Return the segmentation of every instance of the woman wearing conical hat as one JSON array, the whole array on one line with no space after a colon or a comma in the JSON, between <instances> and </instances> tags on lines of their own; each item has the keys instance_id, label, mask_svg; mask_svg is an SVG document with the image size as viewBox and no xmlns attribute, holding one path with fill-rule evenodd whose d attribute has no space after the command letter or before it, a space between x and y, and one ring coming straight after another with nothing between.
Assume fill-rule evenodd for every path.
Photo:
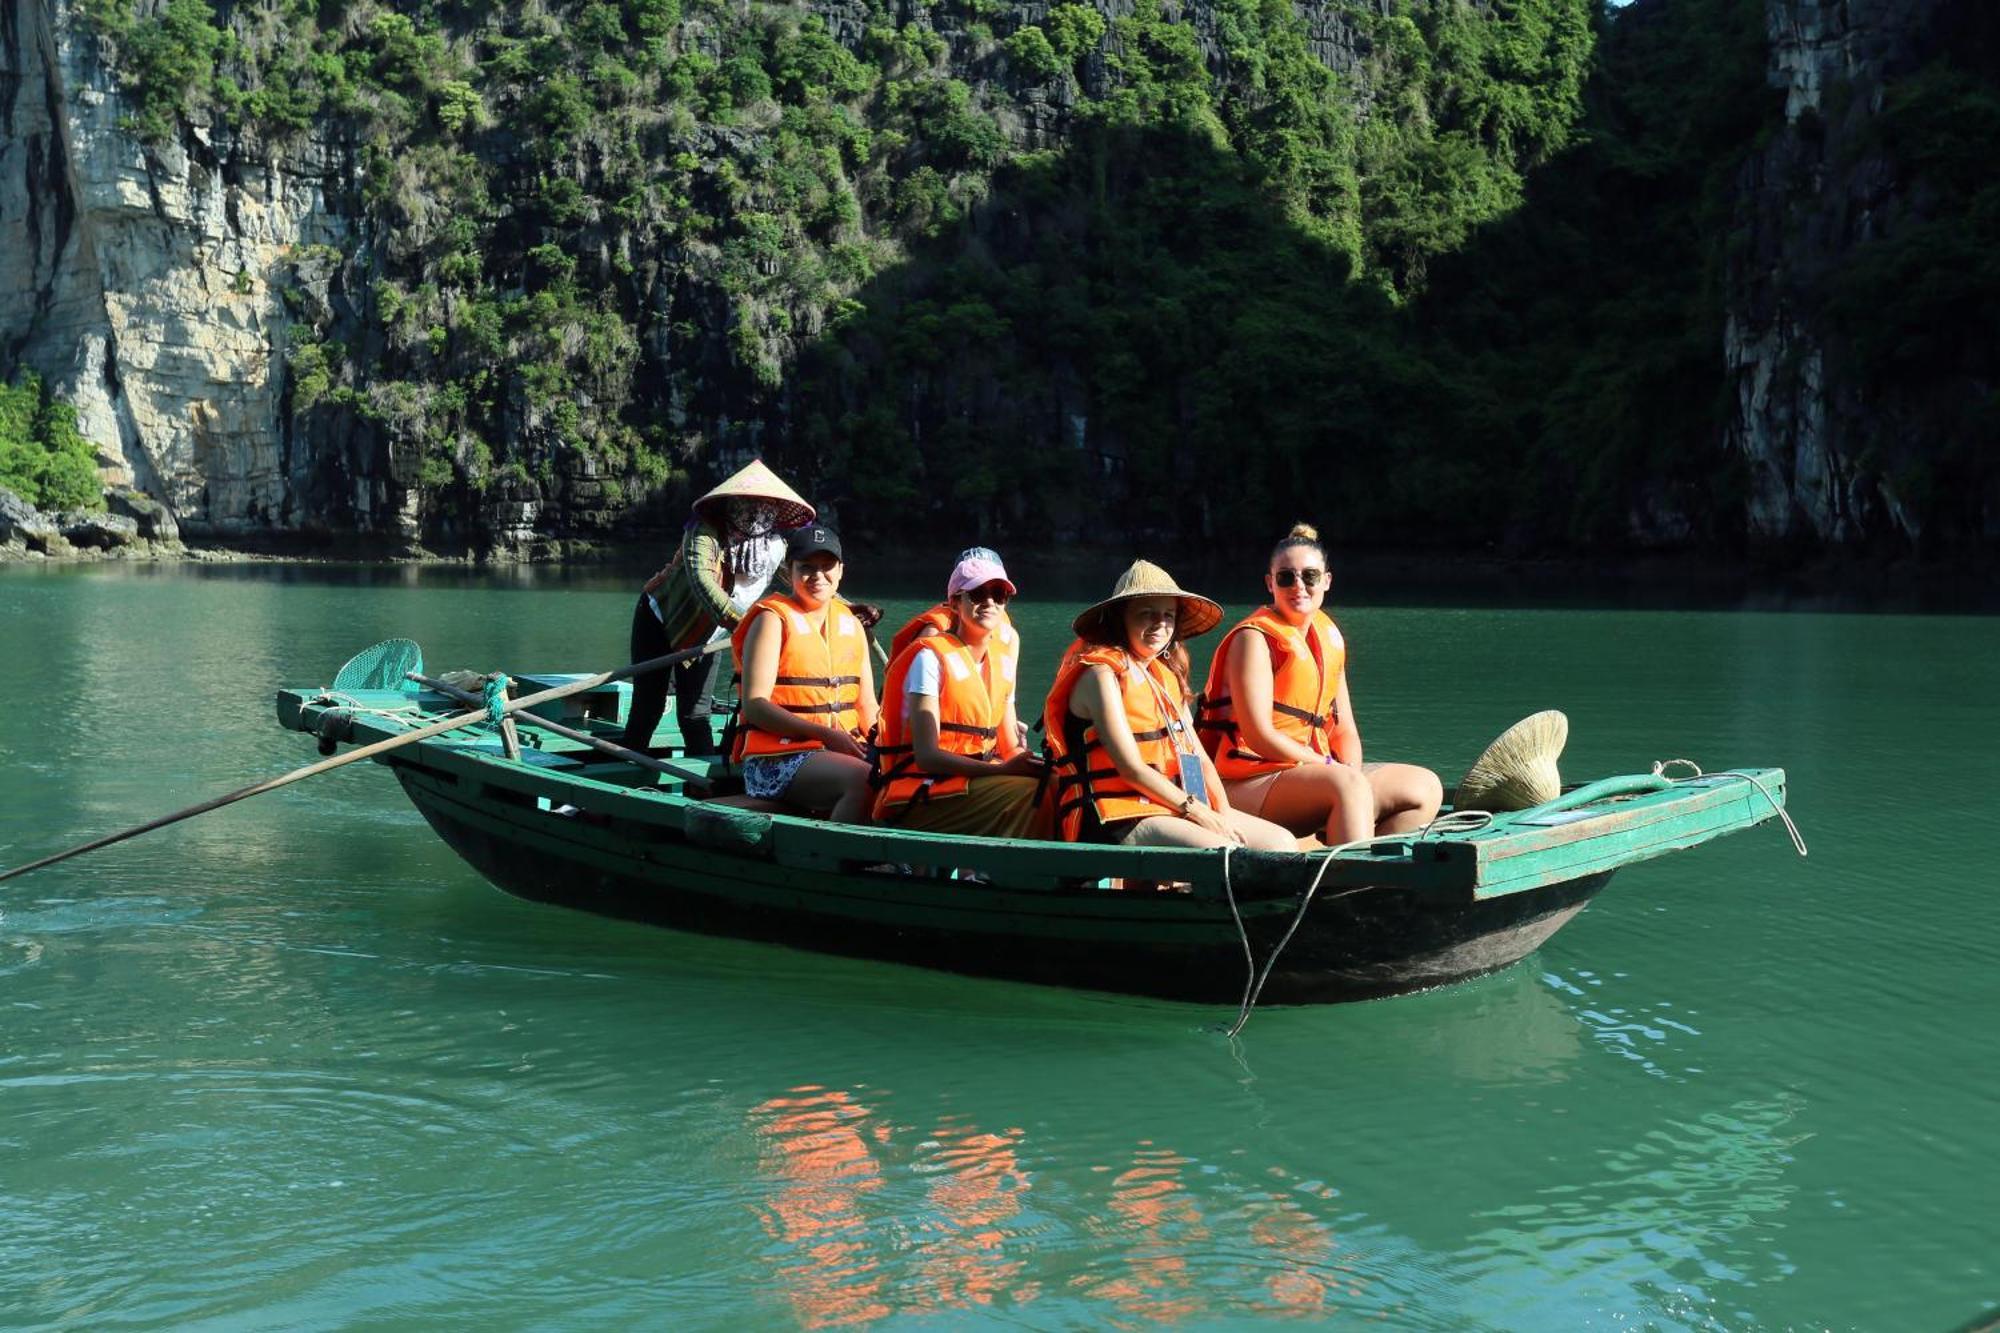
<instances>
[{"instance_id":1,"label":"woman wearing conical hat","mask_svg":"<svg viewBox=\"0 0 2000 1333\"><path fill-rule=\"evenodd\" d=\"M1271 601L1230 630L1217 646L1198 711L1201 738L1236 806L1329 846L1416 829L1434 817L1442 800L1441 783L1431 770L1408 764L1365 763L1345 675L1346 642L1322 608L1328 586L1328 560L1312 526L1299 523L1273 548L1265 579Z\"/></svg>"},{"instance_id":2,"label":"woman wearing conical hat","mask_svg":"<svg viewBox=\"0 0 2000 1333\"><path fill-rule=\"evenodd\" d=\"M630 661L641 661L702 644L728 632L765 593L784 556L785 532L813 521L815 509L760 461L753 461L696 500L673 559L645 584L632 618ZM663 713L670 675L686 754L714 754L709 684L716 657L709 654L670 668L634 678L632 702L622 740L629 748L646 748Z\"/></svg>"},{"instance_id":3,"label":"woman wearing conical hat","mask_svg":"<svg viewBox=\"0 0 2000 1333\"><path fill-rule=\"evenodd\" d=\"M1138 560L1122 575L1110 596L1078 616L1072 625L1081 642L1060 671L1044 711L1045 732L1052 754L1055 815L1061 836L1068 840L1163 846L1217 847L1234 844L1275 851L1293 850L1296 840L1282 828L1234 809L1209 759L1197 742L1188 709L1187 654L1181 642L1212 630L1223 614L1213 600L1180 589L1163 568Z\"/></svg>"}]
</instances>

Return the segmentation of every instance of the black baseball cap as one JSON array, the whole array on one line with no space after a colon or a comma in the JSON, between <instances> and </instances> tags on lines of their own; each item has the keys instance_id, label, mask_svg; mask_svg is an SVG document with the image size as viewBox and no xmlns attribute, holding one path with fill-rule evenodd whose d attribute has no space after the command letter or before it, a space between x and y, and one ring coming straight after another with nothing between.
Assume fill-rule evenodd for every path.
<instances>
[{"instance_id":1,"label":"black baseball cap","mask_svg":"<svg viewBox=\"0 0 2000 1333\"><path fill-rule=\"evenodd\" d=\"M823 552L831 554L836 560L844 560L838 535L830 528L818 523L813 523L796 529L789 535L787 545L787 560L794 562L804 560L817 553Z\"/></svg>"}]
</instances>

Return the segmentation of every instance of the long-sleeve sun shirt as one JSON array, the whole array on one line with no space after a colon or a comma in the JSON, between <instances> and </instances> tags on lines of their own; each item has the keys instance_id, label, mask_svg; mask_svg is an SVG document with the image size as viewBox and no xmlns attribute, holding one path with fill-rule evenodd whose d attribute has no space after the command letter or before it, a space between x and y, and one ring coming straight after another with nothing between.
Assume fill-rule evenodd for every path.
<instances>
[{"instance_id":1,"label":"long-sleeve sun shirt","mask_svg":"<svg viewBox=\"0 0 2000 1333\"><path fill-rule=\"evenodd\" d=\"M705 643L718 627L733 627L742 615L732 604L726 547L716 529L701 521L685 528L675 559L644 587L659 618L672 652Z\"/></svg>"}]
</instances>

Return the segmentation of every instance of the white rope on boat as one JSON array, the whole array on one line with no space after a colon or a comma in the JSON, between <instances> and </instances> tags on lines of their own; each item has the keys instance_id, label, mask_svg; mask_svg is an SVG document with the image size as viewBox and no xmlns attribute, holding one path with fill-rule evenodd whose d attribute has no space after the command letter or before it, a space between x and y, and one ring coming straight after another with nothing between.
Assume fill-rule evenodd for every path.
<instances>
[{"instance_id":1,"label":"white rope on boat","mask_svg":"<svg viewBox=\"0 0 2000 1333\"><path fill-rule=\"evenodd\" d=\"M1260 970L1257 966L1248 933L1234 895L1230 860L1234 844L1223 847L1223 887L1244 951L1247 971L1245 991L1235 1020L1224 1035L1232 1039L1242 1032L1281 954L1296 933L1335 858L1347 851L1380 843L1420 841L1433 835L1460 834L1480 831L1495 822L1493 813L1475 810L1456 810L1437 816L1413 833L1377 835L1332 847L1318 855L1320 863L1289 926ZM1807 848L1791 817L1754 774L1731 770L1706 775L1693 760L1676 759L1654 762L1652 772L1658 776L1667 776L1666 770L1681 764L1692 770L1690 777L1668 780L1676 785L1702 778L1738 778L1756 786L1783 821L1800 856L1807 856ZM1335 896L1364 891L1368 886L1358 886Z\"/></svg>"},{"instance_id":2,"label":"white rope on boat","mask_svg":"<svg viewBox=\"0 0 2000 1333\"><path fill-rule=\"evenodd\" d=\"M1316 854L1320 863L1288 927L1260 970L1255 964L1254 953L1233 892L1230 858L1235 844L1226 844L1223 849L1223 887L1244 950L1247 970L1245 991L1235 1020L1224 1035L1232 1040L1242 1031L1282 953L1294 937L1334 860L1347 851L1386 842L1408 842L1422 839L1432 832L1470 832L1484 827L1493 820L1489 813L1477 811L1463 811L1441 816L1414 833L1380 834L1334 846ZM1337 897L1365 891L1371 886L1364 885L1342 891Z\"/></svg>"},{"instance_id":3,"label":"white rope on boat","mask_svg":"<svg viewBox=\"0 0 2000 1333\"><path fill-rule=\"evenodd\" d=\"M1651 771L1654 775L1664 777L1676 785L1693 782L1700 779L1733 778L1749 782L1764 796L1783 823L1799 856L1803 858L1809 855L1807 847L1793 819L1760 780L1752 774L1736 770L1727 770L1709 774L1704 772L1699 764L1689 759L1676 758L1663 761L1654 761ZM1692 772L1686 778L1671 778L1667 770L1683 765Z\"/></svg>"},{"instance_id":4,"label":"white rope on boat","mask_svg":"<svg viewBox=\"0 0 2000 1333\"><path fill-rule=\"evenodd\" d=\"M324 689L307 702L309 706L322 706L330 709L358 715L372 715L407 725L412 719L412 714L421 714L422 710L415 701L390 708L363 705L346 694L330 689Z\"/></svg>"}]
</instances>

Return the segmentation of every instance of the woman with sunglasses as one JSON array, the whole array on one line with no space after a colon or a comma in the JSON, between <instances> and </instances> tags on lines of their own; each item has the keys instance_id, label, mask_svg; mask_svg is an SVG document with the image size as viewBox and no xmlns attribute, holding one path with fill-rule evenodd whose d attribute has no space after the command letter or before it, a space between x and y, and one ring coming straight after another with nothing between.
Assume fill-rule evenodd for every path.
<instances>
[{"instance_id":1,"label":"woman with sunglasses","mask_svg":"<svg viewBox=\"0 0 2000 1333\"><path fill-rule=\"evenodd\" d=\"M959 612L952 595L948 595L946 600L919 613L897 630L892 639L887 655L892 662L917 640L950 631ZM1009 682L1017 680L1021 639L1003 605L990 635L988 648L996 657ZM958 557L960 567L971 561L985 562L995 567L1004 567L1000 555L989 547L975 546L963 550ZM1016 737L1018 748L1027 749L1027 733L1023 727Z\"/></svg>"},{"instance_id":2,"label":"woman with sunglasses","mask_svg":"<svg viewBox=\"0 0 2000 1333\"><path fill-rule=\"evenodd\" d=\"M876 822L937 832L1006 837L1027 837L1033 822L1042 761L1022 746L1015 702L1015 658L1000 638L1003 628L1012 636L1005 608L1016 590L996 556L977 547L962 557L948 578L946 626L906 640L885 673L881 726L873 752Z\"/></svg>"},{"instance_id":3,"label":"woman with sunglasses","mask_svg":"<svg viewBox=\"0 0 2000 1333\"><path fill-rule=\"evenodd\" d=\"M1272 601L1230 630L1216 648L1200 707L1198 728L1234 805L1301 835L1302 845L1336 845L1416 829L1435 816L1443 796L1437 775L1415 765L1366 763L1347 685L1344 638L1322 608L1328 585L1326 556L1311 525L1299 524L1273 549L1265 581Z\"/></svg>"}]
</instances>

